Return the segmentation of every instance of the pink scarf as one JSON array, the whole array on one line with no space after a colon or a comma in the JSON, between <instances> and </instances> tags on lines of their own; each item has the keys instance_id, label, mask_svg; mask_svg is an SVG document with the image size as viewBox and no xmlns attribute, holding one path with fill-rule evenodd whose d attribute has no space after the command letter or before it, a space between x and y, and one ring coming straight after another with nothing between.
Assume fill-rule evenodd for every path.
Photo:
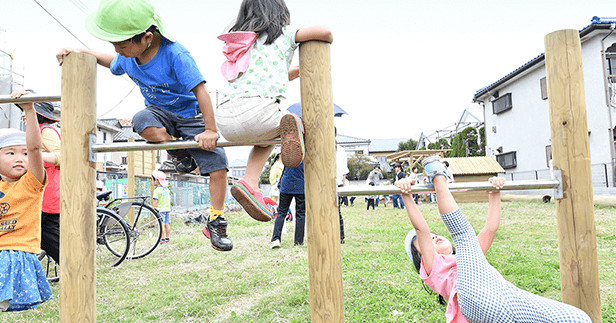
<instances>
[{"instance_id":1,"label":"pink scarf","mask_svg":"<svg viewBox=\"0 0 616 323\"><path fill-rule=\"evenodd\" d=\"M224 77L229 81L233 81L242 73L246 72L250 61L250 48L258 36L258 34L253 32L232 32L218 36L218 39L225 41L225 44L223 48L223 53L227 60L221 65L221 71Z\"/></svg>"}]
</instances>

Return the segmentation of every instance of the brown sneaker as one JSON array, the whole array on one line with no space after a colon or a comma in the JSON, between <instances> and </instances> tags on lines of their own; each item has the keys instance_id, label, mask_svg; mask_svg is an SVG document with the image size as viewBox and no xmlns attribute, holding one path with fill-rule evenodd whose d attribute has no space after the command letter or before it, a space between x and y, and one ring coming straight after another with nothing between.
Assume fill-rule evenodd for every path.
<instances>
[{"instance_id":1,"label":"brown sneaker","mask_svg":"<svg viewBox=\"0 0 616 323\"><path fill-rule=\"evenodd\" d=\"M299 166L303 161L305 152L305 148L303 134L304 131L301 119L296 114L287 114L282 117L280 124L281 150L281 158L285 167L294 168Z\"/></svg>"}]
</instances>

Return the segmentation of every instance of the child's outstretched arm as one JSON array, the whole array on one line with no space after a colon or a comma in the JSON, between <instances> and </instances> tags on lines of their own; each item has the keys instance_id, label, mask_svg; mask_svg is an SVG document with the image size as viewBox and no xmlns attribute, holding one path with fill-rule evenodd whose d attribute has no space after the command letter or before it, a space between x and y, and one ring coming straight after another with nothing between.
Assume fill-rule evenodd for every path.
<instances>
[{"instance_id":1,"label":"child's outstretched arm","mask_svg":"<svg viewBox=\"0 0 616 323\"><path fill-rule=\"evenodd\" d=\"M496 190L488 191L488 210L485 227L480 232L477 237L481 248L484 254L486 254L493 242L500 224L501 214L501 207L500 190L503 186L505 182L505 178L493 177L488 180Z\"/></svg>"},{"instance_id":2,"label":"child's outstretched arm","mask_svg":"<svg viewBox=\"0 0 616 323\"><path fill-rule=\"evenodd\" d=\"M432 240L432 236L428 225L415 202L411 195L411 186L415 180L408 178L404 178L397 181L395 185L400 188L402 193L401 195L404 202L406 211L411 222L416 231L419 250L422 255L422 259L426 272L430 274L434 258L436 253Z\"/></svg>"},{"instance_id":3,"label":"child's outstretched arm","mask_svg":"<svg viewBox=\"0 0 616 323\"><path fill-rule=\"evenodd\" d=\"M331 43L333 42L333 36L331 31L328 27L322 26L315 26L309 27L298 29L295 36L295 41L299 43L312 40L316 40Z\"/></svg>"},{"instance_id":4,"label":"child's outstretched arm","mask_svg":"<svg viewBox=\"0 0 616 323\"><path fill-rule=\"evenodd\" d=\"M115 55L87 50L85 49L73 49L63 48L55 55L58 61L60 66L62 66L64 59L64 57L68 55L73 52L79 52L89 54L97 58L97 63L102 66L109 68L111 63L115 57Z\"/></svg>"},{"instance_id":5,"label":"child's outstretched arm","mask_svg":"<svg viewBox=\"0 0 616 323\"><path fill-rule=\"evenodd\" d=\"M41 183L45 182L46 173L43 165L42 148L42 138L40 132L35 109L32 103L20 103L19 106L25 112L26 128L26 143L28 158L28 169ZM22 90L12 92L11 97L14 99L19 98L24 95L29 94L29 92Z\"/></svg>"},{"instance_id":6,"label":"child's outstretched arm","mask_svg":"<svg viewBox=\"0 0 616 323\"><path fill-rule=\"evenodd\" d=\"M195 141L200 145L201 149L208 150L212 150L216 148L218 138L218 134L214 114L211 98L203 82L192 89L192 91L197 99L199 107L201 111L205 126L203 132L194 137Z\"/></svg>"}]
</instances>

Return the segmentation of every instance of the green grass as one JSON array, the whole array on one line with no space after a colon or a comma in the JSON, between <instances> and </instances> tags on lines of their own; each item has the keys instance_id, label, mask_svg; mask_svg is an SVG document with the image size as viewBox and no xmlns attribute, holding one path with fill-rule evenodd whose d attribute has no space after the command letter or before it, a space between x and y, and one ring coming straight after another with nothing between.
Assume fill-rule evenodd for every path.
<instances>
[{"instance_id":1,"label":"green grass","mask_svg":"<svg viewBox=\"0 0 616 323\"><path fill-rule=\"evenodd\" d=\"M283 236L282 249L270 250L269 245L273 224L256 222L243 213L228 213L229 233L235 244L234 251L224 253L213 250L202 235L200 226L187 226L176 218L172 224L171 242L158 248L150 255L142 259L126 261L117 268L100 268L97 273L97 321L102 322L137 322L154 321L179 322L310 322L308 263L308 246L293 247L293 225L287 224L288 234ZM349 322L445 322L445 306L439 305L435 296L427 293L404 251L403 240L411 226L404 211L381 207L375 211L366 212L364 203L356 203L355 207L343 207L347 240L342 247L342 266L345 319ZM549 298L561 300L555 205L529 201L503 202L502 224L495 241L487 256L489 262L516 286ZM616 287L615 226L616 208L599 207L595 209L603 322L616 322ZM0 322L57 322L59 284L53 284L54 299L31 311L0 314ZM480 229L484 221L487 203L467 203L460 206L476 230ZM423 203L420 207L433 231L445 235L446 231L438 216L435 205Z\"/></svg>"}]
</instances>

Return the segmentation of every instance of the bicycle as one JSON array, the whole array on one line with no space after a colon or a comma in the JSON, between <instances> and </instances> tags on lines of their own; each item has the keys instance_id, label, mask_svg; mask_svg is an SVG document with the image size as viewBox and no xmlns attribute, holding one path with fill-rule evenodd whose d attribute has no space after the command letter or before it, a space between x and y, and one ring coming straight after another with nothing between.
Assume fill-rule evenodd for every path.
<instances>
[{"instance_id":1,"label":"bicycle","mask_svg":"<svg viewBox=\"0 0 616 323\"><path fill-rule=\"evenodd\" d=\"M107 266L116 267L127 258L130 247L130 232L127 225L121 217L112 210L109 210L99 206L96 210L96 263L97 267ZM43 250L37 256L45 271L48 282L55 282L59 281L59 265ZM97 193L97 201L107 200L112 191Z\"/></svg>"},{"instance_id":2,"label":"bicycle","mask_svg":"<svg viewBox=\"0 0 616 323\"><path fill-rule=\"evenodd\" d=\"M137 197L115 198L104 207L115 212L127 223L129 231L130 239L130 250L127 259L136 259L144 257L154 251L159 244L162 234L162 223L161 218L157 210L147 203L148 196L135 196ZM122 202L124 199L129 201Z\"/></svg>"}]
</instances>

